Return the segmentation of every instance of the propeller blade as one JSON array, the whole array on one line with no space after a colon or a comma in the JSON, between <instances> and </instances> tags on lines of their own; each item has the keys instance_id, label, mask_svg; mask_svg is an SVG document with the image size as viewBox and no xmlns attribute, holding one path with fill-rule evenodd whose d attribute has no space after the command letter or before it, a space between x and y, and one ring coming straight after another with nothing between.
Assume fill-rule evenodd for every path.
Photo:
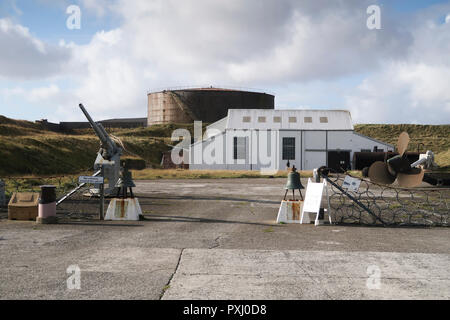
<instances>
[{"instance_id":1,"label":"propeller blade","mask_svg":"<svg viewBox=\"0 0 450 320\"><path fill-rule=\"evenodd\" d=\"M399 173L397 176L397 181L400 187L408 188L412 188L417 186L420 185L423 179L425 173L423 169L419 168L412 168L410 172L406 173Z\"/></svg>"},{"instance_id":2,"label":"propeller blade","mask_svg":"<svg viewBox=\"0 0 450 320\"><path fill-rule=\"evenodd\" d=\"M395 181L396 177L391 175L388 170L388 166L385 162L379 161L375 161L370 167L368 173L369 179L373 182L381 184L391 184Z\"/></svg>"},{"instance_id":3,"label":"propeller blade","mask_svg":"<svg viewBox=\"0 0 450 320\"><path fill-rule=\"evenodd\" d=\"M407 149L410 140L409 136L407 132L402 132L399 137L398 139L397 146L397 150L400 156L404 156L403 155Z\"/></svg>"}]
</instances>

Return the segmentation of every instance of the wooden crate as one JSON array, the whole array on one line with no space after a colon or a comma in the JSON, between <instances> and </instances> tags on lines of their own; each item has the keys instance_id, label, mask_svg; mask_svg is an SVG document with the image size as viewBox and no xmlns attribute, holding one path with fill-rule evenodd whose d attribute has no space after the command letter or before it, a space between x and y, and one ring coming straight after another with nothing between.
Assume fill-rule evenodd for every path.
<instances>
[{"instance_id":1,"label":"wooden crate","mask_svg":"<svg viewBox=\"0 0 450 320\"><path fill-rule=\"evenodd\" d=\"M22 193L14 193L8 205L8 220L31 220L35 221L38 215L39 193L24 192Z\"/></svg>"}]
</instances>

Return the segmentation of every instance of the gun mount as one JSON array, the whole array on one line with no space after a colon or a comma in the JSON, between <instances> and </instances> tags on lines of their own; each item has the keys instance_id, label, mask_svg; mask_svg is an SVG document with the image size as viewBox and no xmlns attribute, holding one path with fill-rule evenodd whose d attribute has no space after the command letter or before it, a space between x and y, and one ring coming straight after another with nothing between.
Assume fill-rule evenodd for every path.
<instances>
[{"instance_id":1,"label":"gun mount","mask_svg":"<svg viewBox=\"0 0 450 320\"><path fill-rule=\"evenodd\" d=\"M94 163L94 169L99 170L103 169L103 175L109 186L105 188L105 194L111 194L114 190L120 174L120 158L123 152L122 148L113 141L104 128L101 123L94 122L90 115L82 104L79 104L79 106L89 122L92 128L100 140L101 146L98 152L97 157Z\"/></svg>"}]
</instances>

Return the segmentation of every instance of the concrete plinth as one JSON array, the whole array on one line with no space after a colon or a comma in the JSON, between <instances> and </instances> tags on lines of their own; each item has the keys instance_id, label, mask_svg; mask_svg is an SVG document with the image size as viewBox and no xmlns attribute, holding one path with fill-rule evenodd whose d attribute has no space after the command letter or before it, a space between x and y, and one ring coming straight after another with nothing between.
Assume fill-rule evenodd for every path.
<instances>
[{"instance_id":1,"label":"concrete plinth","mask_svg":"<svg viewBox=\"0 0 450 320\"><path fill-rule=\"evenodd\" d=\"M121 220L138 221L141 214L142 216L142 211L137 198L128 198L124 199L120 198L113 198L111 200L106 213L105 220Z\"/></svg>"},{"instance_id":2,"label":"concrete plinth","mask_svg":"<svg viewBox=\"0 0 450 320\"><path fill-rule=\"evenodd\" d=\"M298 201L287 200L283 200L281 203L279 210L277 219L277 223L300 223L301 213L302 211L303 201L298 200Z\"/></svg>"}]
</instances>

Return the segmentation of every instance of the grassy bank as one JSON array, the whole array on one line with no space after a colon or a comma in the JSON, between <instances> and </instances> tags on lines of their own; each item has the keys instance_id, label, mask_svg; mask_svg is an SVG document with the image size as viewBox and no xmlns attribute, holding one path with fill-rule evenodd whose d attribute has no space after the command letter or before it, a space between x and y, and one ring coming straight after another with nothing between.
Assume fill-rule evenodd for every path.
<instances>
[{"instance_id":1,"label":"grassy bank","mask_svg":"<svg viewBox=\"0 0 450 320\"><path fill-rule=\"evenodd\" d=\"M99 140L94 134L92 129L73 130L65 133L57 133L45 129L42 124L19 120L10 119L0 116L0 176L30 175L74 174L84 171L91 170L99 147ZM145 177L152 179L158 177L171 178L177 176L181 178L210 177L218 178L260 176L258 172L241 172L228 174L227 171L193 172L175 172L158 170L163 152L170 150L170 145L174 144L170 138L174 130L178 128L188 130L193 137L193 124L169 124L165 125L157 125L147 128L119 129L107 129L108 132L120 138L126 147L125 155L143 159L149 167L155 169L136 172L136 178ZM419 143L425 144L421 148L422 152L430 148L436 155L436 161L442 166L450 166L450 125L433 126L429 125L376 125L367 124L355 126L355 131L370 137L384 141L395 145L399 134L403 131L407 131L412 139L408 149L415 152Z\"/></svg>"},{"instance_id":2,"label":"grassy bank","mask_svg":"<svg viewBox=\"0 0 450 320\"><path fill-rule=\"evenodd\" d=\"M172 169L145 169L147 170L133 171L133 178L137 180L173 179L199 179L197 178L211 179L244 178L287 178L287 171L280 171L275 174L265 175L262 174L258 171L240 171L218 170L194 170ZM312 177L312 171L300 171L302 177Z\"/></svg>"},{"instance_id":3,"label":"grassy bank","mask_svg":"<svg viewBox=\"0 0 450 320\"><path fill-rule=\"evenodd\" d=\"M358 125L355 125L355 131L362 134L391 144L396 145L400 132L407 131L410 137L410 142L408 147L408 151L415 151L419 150L423 153L427 150L432 150L436 156L436 162L441 166L450 166L450 125L419 125L403 124L399 125L365 124Z\"/></svg>"}]
</instances>

